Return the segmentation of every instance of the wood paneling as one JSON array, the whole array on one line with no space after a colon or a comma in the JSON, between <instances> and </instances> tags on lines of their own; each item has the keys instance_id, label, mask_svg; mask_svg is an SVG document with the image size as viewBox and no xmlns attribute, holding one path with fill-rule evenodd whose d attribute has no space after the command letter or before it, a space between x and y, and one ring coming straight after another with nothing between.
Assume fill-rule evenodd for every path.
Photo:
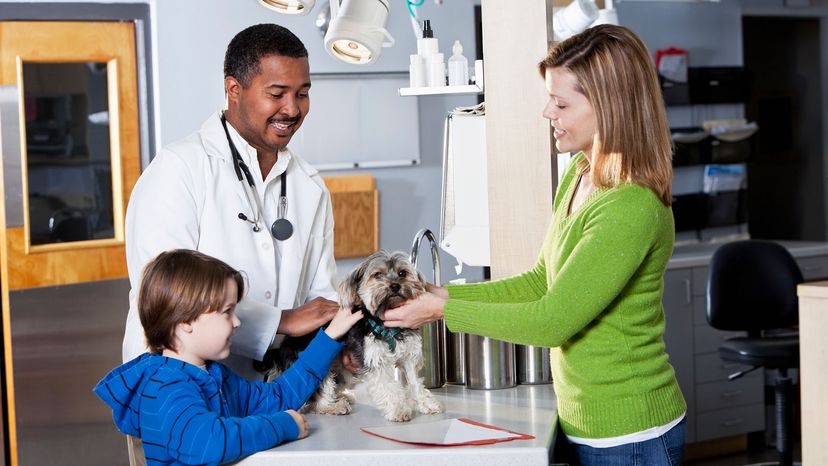
<instances>
[{"instance_id":1,"label":"wood paneling","mask_svg":"<svg viewBox=\"0 0 828 466\"><path fill-rule=\"evenodd\" d=\"M11 22L0 22L0 85L17 86L20 102L24 102L22 71L24 62L53 63L80 63L91 62L106 63L109 94L108 102L110 131L113 215L114 236L110 239L32 247L29 240L28 194L25 120L22 105L19 112L21 160L0 164L0 277L2 285L2 306L6 401L8 408L5 433L9 443L10 466L18 466L18 431L14 387L9 293L13 290L127 277L123 244L126 203L140 172L138 105L134 24L129 22ZM22 196L23 226L17 218L8 223L6 202L17 202ZM2 174L3 166L21 166L20 172ZM19 211L20 207L14 205L9 210ZM9 188L23 191L10 193ZM16 180L7 185L3 180Z\"/></svg>"},{"instance_id":2,"label":"wood paneling","mask_svg":"<svg viewBox=\"0 0 828 466\"><path fill-rule=\"evenodd\" d=\"M347 176L324 177L324 180L331 194L335 226L334 231L334 254L336 259L360 257L365 257L376 251L379 247L378 234L379 227L378 220L378 193L375 188L375 181L372 175L353 175Z\"/></svg>"},{"instance_id":3,"label":"wood paneling","mask_svg":"<svg viewBox=\"0 0 828 466\"><path fill-rule=\"evenodd\" d=\"M114 236L108 240L35 246L31 246L29 236L28 195L25 126L21 124L22 179L24 228L10 228L6 236L9 251L8 262L11 289L74 283L127 276L124 249L124 218L127 200L140 173L139 130L134 24L126 22L2 22L0 28L0 85L18 85L23 103L22 66L24 62L56 63L93 62L106 63L110 90L109 103Z\"/></svg>"},{"instance_id":4,"label":"wood paneling","mask_svg":"<svg viewBox=\"0 0 828 466\"><path fill-rule=\"evenodd\" d=\"M9 291L43 286L71 284L127 277L127 271L123 245L103 247L63 249L46 253L26 253L23 247L24 232L22 227L6 229L10 275L9 280Z\"/></svg>"}]
</instances>

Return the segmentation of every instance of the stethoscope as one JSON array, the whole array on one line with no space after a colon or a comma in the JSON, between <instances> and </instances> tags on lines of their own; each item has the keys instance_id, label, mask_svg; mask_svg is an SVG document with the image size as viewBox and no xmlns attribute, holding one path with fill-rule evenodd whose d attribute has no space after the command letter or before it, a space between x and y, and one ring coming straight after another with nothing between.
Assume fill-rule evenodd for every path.
<instances>
[{"instance_id":1,"label":"stethoscope","mask_svg":"<svg viewBox=\"0 0 828 466\"><path fill-rule=\"evenodd\" d=\"M232 140L229 132L224 114L222 112L221 120L227 139L233 159L235 171L239 181L244 185L243 175L253 194L254 201L250 201L250 196L248 189L244 189L246 198L251 209L255 211L255 216L252 221L243 213L238 213L238 218L252 224L254 232L260 232L259 220L262 216L263 211L254 180L250 172L248 167L237 150ZM291 222L285 218L287 211L288 204L286 192L286 174L287 170L281 174L281 190L279 199L277 219L272 224L270 230L273 237L277 240L284 241L291 237L293 232L293 226Z\"/></svg>"}]
</instances>

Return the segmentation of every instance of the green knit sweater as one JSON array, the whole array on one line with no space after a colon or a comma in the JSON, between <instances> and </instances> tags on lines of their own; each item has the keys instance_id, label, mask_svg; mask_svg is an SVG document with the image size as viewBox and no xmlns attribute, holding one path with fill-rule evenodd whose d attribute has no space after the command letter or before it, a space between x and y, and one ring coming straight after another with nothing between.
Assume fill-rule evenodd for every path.
<instances>
[{"instance_id":1,"label":"green knit sweater","mask_svg":"<svg viewBox=\"0 0 828 466\"><path fill-rule=\"evenodd\" d=\"M451 331L477 334L520 344L551 347L552 372L557 399L559 422L567 435L585 438L607 438L633 433L668 423L686 412L686 404L665 351L663 337L665 322L662 301L664 273L673 248L674 226L671 208L663 205L653 191L633 183L595 191L571 217L567 211L582 171L584 156L580 154L573 159L558 188L551 223L535 267L522 274L495 282L448 286L449 298L445 306L445 322Z\"/></svg>"}]
</instances>

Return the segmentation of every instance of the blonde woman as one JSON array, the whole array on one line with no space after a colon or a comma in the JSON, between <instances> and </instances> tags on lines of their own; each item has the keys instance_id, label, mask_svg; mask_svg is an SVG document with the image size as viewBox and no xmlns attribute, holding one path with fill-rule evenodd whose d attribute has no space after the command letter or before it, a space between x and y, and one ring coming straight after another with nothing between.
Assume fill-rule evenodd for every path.
<instances>
[{"instance_id":1,"label":"blonde woman","mask_svg":"<svg viewBox=\"0 0 828 466\"><path fill-rule=\"evenodd\" d=\"M550 120L559 152L577 152L558 186L551 223L535 267L521 275L489 283L430 288L430 293L386 313L386 326L417 327L442 317L451 331L479 334L516 343L550 347L561 431L583 465L680 465L684 446L686 404L664 349L663 276L673 248L674 226L671 208L671 141L656 73L646 47L634 33L621 26L601 25L555 45L539 66L551 99L542 114Z\"/></svg>"}]
</instances>

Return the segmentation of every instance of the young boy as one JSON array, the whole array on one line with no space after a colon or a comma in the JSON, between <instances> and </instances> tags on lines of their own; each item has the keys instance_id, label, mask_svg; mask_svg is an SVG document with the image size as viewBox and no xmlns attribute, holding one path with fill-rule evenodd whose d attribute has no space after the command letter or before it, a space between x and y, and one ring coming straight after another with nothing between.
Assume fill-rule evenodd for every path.
<instances>
[{"instance_id":1,"label":"young boy","mask_svg":"<svg viewBox=\"0 0 828 466\"><path fill-rule=\"evenodd\" d=\"M363 315L341 308L325 330L321 330L293 366L272 383L250 382L234 374L217 361L229 356L230 339L240 323L233 311L243 294L244 282L240 273L221 261L194 251L176 250L162 253L145 267L139 295L139 313L150 351L113 370L94 388L94 392L112 408L116 425L121 432L141 438L147 465L216 464L230 462L290 440L307 437L307 420L296 412L314 392L327 373L331 363L342 347L338 341Z\"/></svg>"}]
</instances>

